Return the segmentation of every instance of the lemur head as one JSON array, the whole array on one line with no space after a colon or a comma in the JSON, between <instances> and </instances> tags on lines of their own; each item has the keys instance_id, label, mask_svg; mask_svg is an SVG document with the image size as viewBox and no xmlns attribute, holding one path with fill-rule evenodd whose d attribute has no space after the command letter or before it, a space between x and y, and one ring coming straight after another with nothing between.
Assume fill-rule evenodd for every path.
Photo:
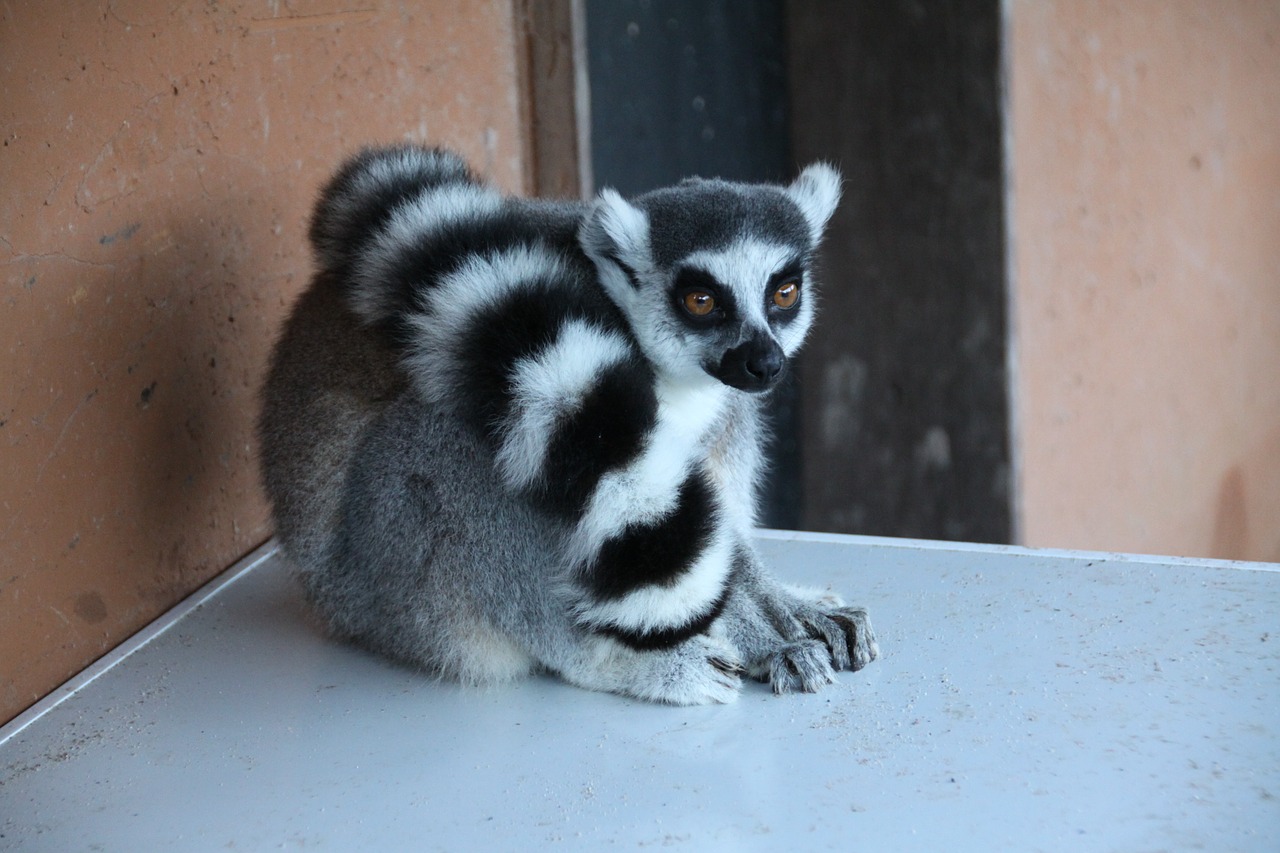
<instances>
[{"instance_id":1,"label":"lemur head","mask_svg":"<svg viewBox=\"0 0 1280 853\"><path fill-rule=\"evenodd\" d=\"M807 167L789 187L694 179L627 200L609 188L599 193L579 233L581 245L597 266L604 287L628 319L641 346L658 372L678 382L718 381L746 392L761 392L772 388L781 376L787 359L799 348L813 319L815 303L809 272L814 252L840 196L840 178L832 167L819 163Z\"/></svg>"}]
</instances>

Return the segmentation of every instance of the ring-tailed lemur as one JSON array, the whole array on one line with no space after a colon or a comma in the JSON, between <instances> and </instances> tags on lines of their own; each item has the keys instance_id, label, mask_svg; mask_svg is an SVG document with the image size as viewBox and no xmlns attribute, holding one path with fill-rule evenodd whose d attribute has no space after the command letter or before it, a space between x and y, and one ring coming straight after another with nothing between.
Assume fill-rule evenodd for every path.
<instances>
[{"instance_id":1,"label":"ring-tailed lemur","mask_svg":"<svg viewBox=\"0 0 1280 853\"><path fill-rule=\"evenodd\" d=\"M365 151L348 162L324 190L310 228L321 271L297 305L274 352L260 424L264 478L285 552L299 567L309 597L336 633L402 660L472 683L493 682L545 668L580 686L675 703L724 702L736 697L743 672L770 681L777 692L818 689L837 669L859 669L879 653L866 611L784 586L765 572L751 546L756 486L763 466L761 402L801 343L814 315L811 259L840 194L834 169L813 164L787 187L695 179L627 201L609 189L588 204L512 199L475 180L462 160L446 151L400 146Z\"/></svg>"}]
</instances>

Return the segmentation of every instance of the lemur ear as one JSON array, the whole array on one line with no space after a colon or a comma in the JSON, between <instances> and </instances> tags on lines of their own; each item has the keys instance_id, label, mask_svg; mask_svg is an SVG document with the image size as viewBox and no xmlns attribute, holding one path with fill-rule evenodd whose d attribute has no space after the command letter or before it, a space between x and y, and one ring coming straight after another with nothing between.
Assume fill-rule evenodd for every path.
<instances>
[{"instance_id":1,"label":"lemur ear","mask_svg":"<svg viewBox=\"0 0 1280 853\"><path fill-rule=\"evenodd\" d=\"M649 219L644 211L628 202L612 188L601 190L580 230L579 239L585 251L596 260L611 260L623 264L630 277L637 268L648 267Z\"/></svg>"},{"instance_id":2,"label":"lemur ear","mask_svg":"<svg viewBox=\"0 0 1280 853\"><path fill-rule=\"evenodd\" d=\"M839 172L831 165L821 162L815 162L804 169L786 190L787 195L797 204L809 225L811 238L815 245L820 241L824 228L835 210L841 196L841 180Z\"/></svg>"}]
</instances>

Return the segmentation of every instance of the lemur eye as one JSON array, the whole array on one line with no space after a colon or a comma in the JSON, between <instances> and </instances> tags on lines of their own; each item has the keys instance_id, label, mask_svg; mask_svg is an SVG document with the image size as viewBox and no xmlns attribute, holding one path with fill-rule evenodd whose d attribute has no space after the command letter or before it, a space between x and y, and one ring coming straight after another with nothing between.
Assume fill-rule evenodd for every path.
<instances>
[{"instance_id":1,"label":"lemur eye","mask_svg":"<svg viewBox=\"0 0 1280 853\"><path fill-rule=\"evenodd\" d=\"M775 305L783 309L790 309L795 305L799 298L800 290L798 283L794 281L788 281L777 288L772 295L772 300Z\"/></svg>"},{"instance_id":2,"label":"lemur eye","mask_svg":"<svg viewBox=\"0 0 1280 853\"><path fill-rule=\"evenodd\" d=\"M709 315L716 307L715 297L704 291L693 291L684 295L682 300L684 308L692 315L700 317Z\"/></svg>"}]
</instances>

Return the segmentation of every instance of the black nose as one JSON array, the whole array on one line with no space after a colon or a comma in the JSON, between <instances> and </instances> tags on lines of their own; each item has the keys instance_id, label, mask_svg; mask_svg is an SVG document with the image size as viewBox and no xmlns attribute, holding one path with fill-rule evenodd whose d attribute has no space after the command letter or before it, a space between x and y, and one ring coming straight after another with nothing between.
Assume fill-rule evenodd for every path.
<instances>
[{"instance_id":1,"label":"black nose","mask_svg":"<svg viewBox=\"0 0 1280 853\"><path fill-rule=\"evenodd\" d=\"M785 356L780 346L771 337L761 336L748 341L726 352L718 364L709 371L720 380L731 387L750 392L762 392L770 389L781 375L785 362Z\"/></svg>"},{"instance_id":2,"label":"black nose","mask_svg":"<svg viewBox=\"0 0 1280 853\"><path fill-rule=\"evenodd\" d=\"M753 379L763 384L771 384L777 377L782 370L783 362L781 350L776 345L771 348L750 354L745 360L744 367L748 375Z\"/></svg>"}]
</instances>

